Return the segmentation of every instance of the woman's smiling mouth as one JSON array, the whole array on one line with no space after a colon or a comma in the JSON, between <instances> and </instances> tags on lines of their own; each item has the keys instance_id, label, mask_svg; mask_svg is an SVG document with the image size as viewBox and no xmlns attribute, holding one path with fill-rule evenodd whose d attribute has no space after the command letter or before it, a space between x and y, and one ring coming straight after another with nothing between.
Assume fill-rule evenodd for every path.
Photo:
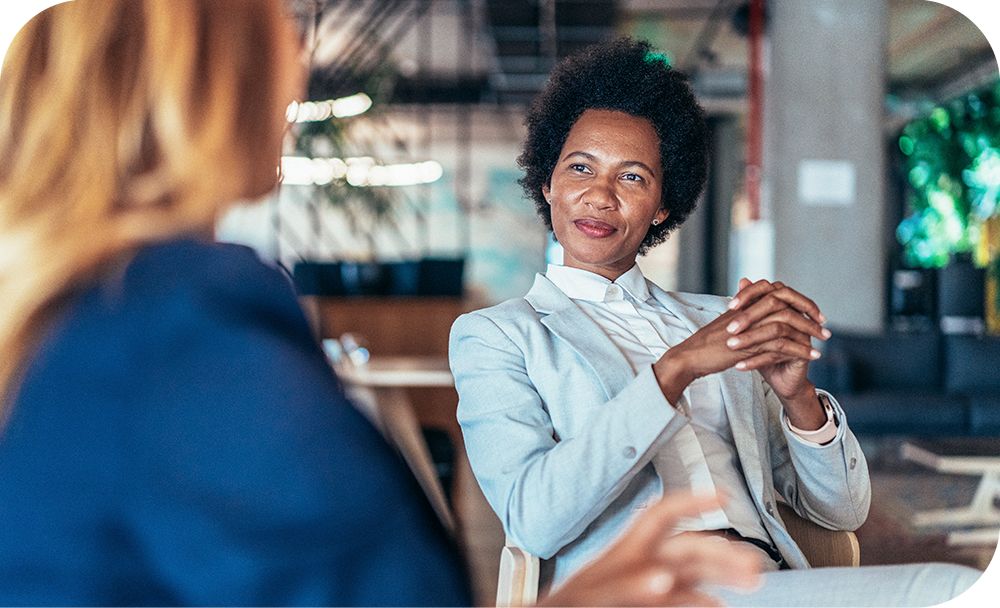
<instances>
[{"instance_id":1,"label":"woman's smiling mouth","mask_svg":"<svg viewBox=\"0 0 1000 608\"><path fill-rule=\"evenodd\" d=\"M606 238L618 230L616 228L607 223L592 219L578 219L573 222L576 228L588 236L594 238Z\"/></svg>"}]
</instances>

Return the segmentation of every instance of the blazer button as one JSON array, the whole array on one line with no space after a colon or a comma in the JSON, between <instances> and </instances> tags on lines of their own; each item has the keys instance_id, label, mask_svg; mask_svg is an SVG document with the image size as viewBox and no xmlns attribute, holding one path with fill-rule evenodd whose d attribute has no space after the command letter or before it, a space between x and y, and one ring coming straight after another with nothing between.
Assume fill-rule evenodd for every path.
<instances>
[{"instance_id":1,"label":"blazer button","mask_svg":"<svg viewBox=\"0 0 1000 608\"><path fill-rule=\"evenodd\" d=\"M850 459L849 468L852 470L854 470L856 466L857 460L857 459L853 457Z\"/></svg>"},{"instance_id":2,"label":"blazer button","mask_svg":"<svg viewBox=\"0 0 1000 608\"><path fill-rule=\"evenodd\" d=\"M623 450L623 456L626 458L631 459L636 456L636 451L634 447L629 446Z\"/></svg>"},{"instance_id":3,"label":"blazer button","mask_svg":"<svg viewBox=\"0 0 1000 608\"><path fill-rule=\"evenodd\" d=\"M768 501L768 502L765 503L765 509L768 514L773 516L774 512L772 503Z\"/></svg>"}]
</instances>

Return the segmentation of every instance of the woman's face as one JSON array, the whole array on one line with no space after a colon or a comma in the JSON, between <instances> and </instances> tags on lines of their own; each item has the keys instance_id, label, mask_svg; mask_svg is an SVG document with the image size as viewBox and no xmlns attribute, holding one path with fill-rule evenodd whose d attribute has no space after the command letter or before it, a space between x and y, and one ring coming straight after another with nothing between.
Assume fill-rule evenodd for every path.
<instances>
[{"instance_id":1,"label":"woman's face","mask_svg":"<svg viewBox=\"0 0 1000 608\"><path fill-rule=\"evenodd\" d=\"M659 140L651 121L618 111L590 109L585 111L571 128L551 177L549 186L543 187L543 193L551 208L553 230L564 251L564 265L591 271L613 280L633 266L639 248L654 219L663 222L669 213L661 208L662 170L660 161Z\"/></svg>"}]
</instances>

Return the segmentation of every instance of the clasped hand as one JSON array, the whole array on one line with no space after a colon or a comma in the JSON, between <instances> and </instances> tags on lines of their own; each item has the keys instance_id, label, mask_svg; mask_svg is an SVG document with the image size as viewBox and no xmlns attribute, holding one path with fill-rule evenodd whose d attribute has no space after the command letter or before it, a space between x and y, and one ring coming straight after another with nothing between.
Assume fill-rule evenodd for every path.
<instances>
[{"instance_id":1,"label":"clasped hand","mask_svg":"<svg viewBox=\"0 0 1000 608\"><path fill-rule=\"evenodd\" d=\"M781 400L786 403L809 397L815 403L814 388L807 378L808 363L821 355L812 347L811 338L826 340L831 333L821 325L825 319L815 302L781 282L740 280L738 292L730 302L729 310L668 351L655 365L656 374L666 397L674 404L686 386L695 379L731 368L759 371Z\"/></svg>"}]
</instances>

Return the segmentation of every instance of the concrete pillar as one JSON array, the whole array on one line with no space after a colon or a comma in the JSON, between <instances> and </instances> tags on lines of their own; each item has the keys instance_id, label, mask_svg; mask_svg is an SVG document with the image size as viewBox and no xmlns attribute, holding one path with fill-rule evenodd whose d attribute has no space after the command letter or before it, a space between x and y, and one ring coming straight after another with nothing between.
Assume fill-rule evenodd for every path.
<instances>
[{"instance_id":1,"label":"concrete pillar","mask_svg":"<svg viewBox=\"0 0 1000 608\"><path fill-rule=\"evenodd\" d=\"M886 83L886 51L888 32L888 0L771 0L767 2L767 33L763 194L763 218L774 224L774 275L816 300L834 327L862 331L879 331L884 327L886 243L885 157L883 147L883 112Z\"/></svg>"}]
</instances>

